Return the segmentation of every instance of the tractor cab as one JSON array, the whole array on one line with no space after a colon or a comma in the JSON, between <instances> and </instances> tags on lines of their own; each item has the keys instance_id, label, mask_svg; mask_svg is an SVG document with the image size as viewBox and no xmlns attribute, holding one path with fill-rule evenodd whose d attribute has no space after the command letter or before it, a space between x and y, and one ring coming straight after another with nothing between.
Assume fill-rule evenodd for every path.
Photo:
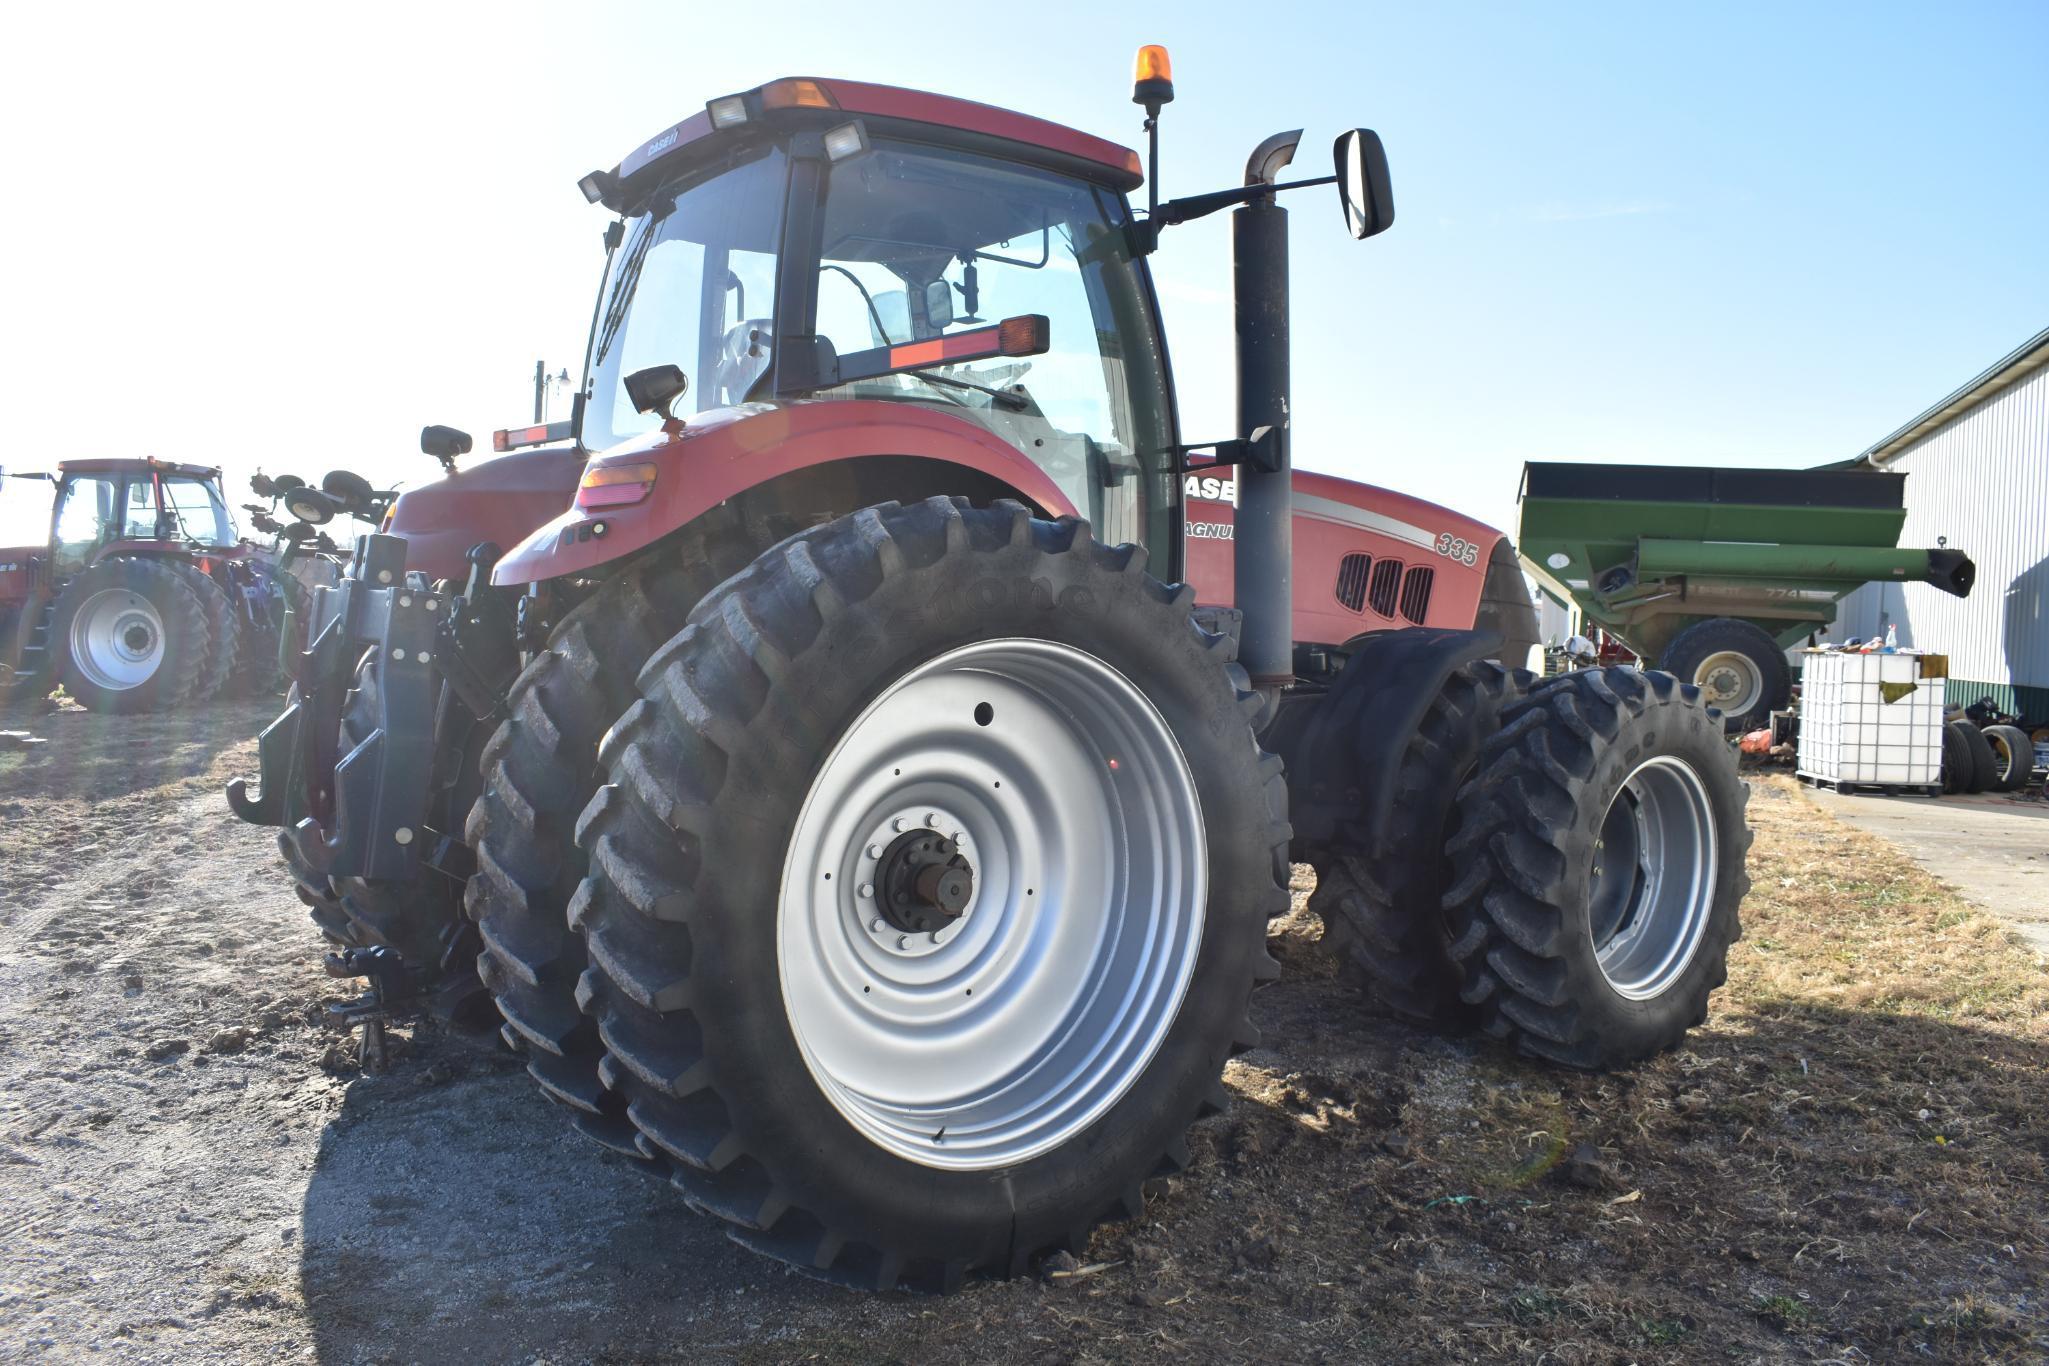
<instances>
[{"instance_id":1,"label":"tractor cab","mask_svg":"<svg viewBox=\"0 0 2049 1366\"><path fill-rule=\"evenodd\" d=\"M239 543L237 530L220 492L218 470L190 465L130 460L85 460L60 463L51 527L50 562L52 576L61 581L114 551L145 551L153 544L166 549L234 549Z\"/></svg>"},{"instance_id":2,"label":"tractor cab","mask_svg":"<svg viewBox=\"0 0 2049 1366\"><path fill-rule=\"evenodd\" d=\"M1080 133L955 99L845 82L791 80L711 103L709 110L662 134L611 172L593 173L584 190L621 212L590 342L577 433L584 448L602 453L676 420L679 434L753 418L764 447L778 428L764 413L831 402L872 405L875 421L912 408L976 440L1007 445L1110 541L1143 541L1165 556L1178 503L1172 467L1173 415L1150 283L1134 246L1125 192L1139 182L1135 154Z\"/></svg>"}]
</instances>

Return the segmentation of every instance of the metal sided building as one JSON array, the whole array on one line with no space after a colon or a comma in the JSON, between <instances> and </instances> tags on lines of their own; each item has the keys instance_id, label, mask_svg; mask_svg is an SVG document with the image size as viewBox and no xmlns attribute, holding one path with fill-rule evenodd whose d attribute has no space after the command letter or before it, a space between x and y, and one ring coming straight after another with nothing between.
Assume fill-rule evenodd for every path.
<instances>
[{"instance_id":1,"label":"metal sided building","mask_svg":"<svg viewBox=\"0 0 2049 1366\"><path fill-rule=\"evenodd\" d=\"M1908 474L1906 520L1900 544L1960 548L1977 563L1976 585L1968 598L1953 598L1926 584L1871 583L1843 599L1833 639L1867 638L1897 627L1898 643L1948 655L1948 702L1965 706L1983 696L2035 723L2049 723L2049 328L1862 454L1854 463Z\"/></svg>"}]
</instances>

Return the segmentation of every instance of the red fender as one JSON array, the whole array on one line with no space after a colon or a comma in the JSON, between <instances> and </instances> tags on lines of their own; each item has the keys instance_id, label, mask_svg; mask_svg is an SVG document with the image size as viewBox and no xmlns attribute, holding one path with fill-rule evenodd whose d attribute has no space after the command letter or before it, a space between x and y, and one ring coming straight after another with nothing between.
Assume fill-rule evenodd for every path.
<instances>
[{"instance_id":1,"label":"red fender","mask_svg":"<svg viewBox=\"0 0 2049 1366\"><path fill-rule=\"evenodd\" d=\"M572 507L540 527L502 557L492 576L496 586L517 586L589 571L642 549L748 489L799 470L867 456L910 456L945 462L1001 480L1050 515L1073 515L1076 509L1047 473L1010 445L969 420L923 407L877 400L835 400L768 409L729 407L692 416L686 424L656 429L610 449L591 461L591 468L652 462L658 470L653 488L641 503L588 510Z\"/></svg>"}]
</instances>

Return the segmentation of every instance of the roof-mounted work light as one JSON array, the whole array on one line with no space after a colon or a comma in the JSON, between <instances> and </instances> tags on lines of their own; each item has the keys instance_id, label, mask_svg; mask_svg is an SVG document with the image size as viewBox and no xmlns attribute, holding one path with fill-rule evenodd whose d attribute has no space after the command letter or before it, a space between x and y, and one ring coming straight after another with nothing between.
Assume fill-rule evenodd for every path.
<instances>
[{"instance_id":1,"label":"roof-mounted work light","mask_svg":"<svg viewBox=\"0 0 2049 1366\"><path fill-rule=\"evenodd\" d=\"M708 115L714 128L723 129L737 126L747 121L748 111L745 95L732 95L712 100L706 106Z\"/></svg>"},{"instance_id":2,"label":"roof-mounted work light","mask_svg":"<svg viewBox=\"0 0 2049 1366\"><path fill-rule=\"evenodd\" d=\"M577 182L578 188L588 202L594 204L603 202L614 185L613 178L609 172L600 169L591 172Z\"/></svg>"},{"instance_id":3,"label":"roof-mounted work light","mask_svg":"<svg viewBox=\"0 0 2049 1366\"><path fill-rule=\"evenodd\" d=\"M850 158L868 150L870 145L865 127L859 120L829 129L823 136L823 146L829 160L837 162Z\"/></svg>"}]
</instances>

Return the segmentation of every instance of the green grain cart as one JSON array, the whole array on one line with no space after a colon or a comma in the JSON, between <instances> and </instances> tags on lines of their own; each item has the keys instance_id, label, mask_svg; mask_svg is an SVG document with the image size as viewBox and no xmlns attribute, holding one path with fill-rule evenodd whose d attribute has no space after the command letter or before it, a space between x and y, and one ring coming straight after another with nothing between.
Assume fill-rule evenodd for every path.
<instances>
[{"instance_id":1,"label":"green grain cart","mask_svg":"<svg viewBox=\"0 0 2049 1366\"><path fill-rule=\"evenodd\" d=\"M1575 603L1591 626L1598 626L1657 667L1699 684L1736 730L1757 727L1788 701L1791 678L1785 651L1832 624L1839 599L1868 581L1927 582L1960 597L1968 594L1975 574L1971 559L1955 549L1910 550L1895 547L1905 517L1904 474L1845 469L1789 470L1528 463L1524 471L1518 541L1525 568L1561 600Z\"/></svg>"}]
</instances>

